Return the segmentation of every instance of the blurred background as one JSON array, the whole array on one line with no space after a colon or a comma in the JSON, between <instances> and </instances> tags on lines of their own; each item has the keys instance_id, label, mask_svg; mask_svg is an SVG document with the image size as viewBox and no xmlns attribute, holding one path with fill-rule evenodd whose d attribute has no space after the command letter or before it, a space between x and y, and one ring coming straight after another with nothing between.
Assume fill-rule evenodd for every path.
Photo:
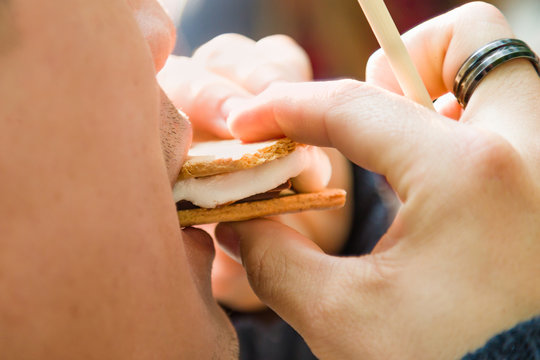
<instances>
[{"instance_id":1,"label":"blurred background","mask_svg":"<svg viewBox=\"0 0 540 360\"><path fill-rule=\"evenodd\" d=\"M190 55L200 45L220 34L232 32L243 34L256 40L271 34L287 34L293 38L307 51L313 65L315 79L322 79L348 77L363 80L365 66L369 55L379 47L356 0L327 0L162 0L164 7L168 10L176 24L178 32L178 39L175 51L177 55ZM540 0L492 0L487 2L494 4L505 14L516 32L516 36L524 40L539 53L540 46ZM385 2L400 32L404 32L425 20L467 2L462 0L386 0Z\"/></svg>"}]
</instances>

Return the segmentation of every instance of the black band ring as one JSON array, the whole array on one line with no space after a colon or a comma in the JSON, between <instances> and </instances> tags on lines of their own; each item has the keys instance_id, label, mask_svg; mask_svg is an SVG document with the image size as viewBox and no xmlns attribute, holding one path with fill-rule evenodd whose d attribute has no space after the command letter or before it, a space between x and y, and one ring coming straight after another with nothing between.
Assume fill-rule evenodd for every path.
<instances>
[{"instance_id":1,"label":"black band ring","mask_svg":"<svg viewBox=\"0 0 540 360\"><path fill-rule=\"evenodd\" d=\"M500 39L489 43L478 50L466 60L460 68L456 76L454 83L454 93L459 103L465 108L471 96L475 89L484 77L492 70L498 66L510 60L520 58L529 59L540 77L540 64L538 56L529 48L525 42L517 39Z\"/></svg>"}]
</instances>

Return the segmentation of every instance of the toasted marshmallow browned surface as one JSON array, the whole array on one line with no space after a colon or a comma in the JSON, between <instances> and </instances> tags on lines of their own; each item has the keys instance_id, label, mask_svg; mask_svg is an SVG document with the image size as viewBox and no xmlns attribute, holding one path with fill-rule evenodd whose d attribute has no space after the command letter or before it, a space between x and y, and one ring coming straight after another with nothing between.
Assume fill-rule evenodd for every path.
<instances>
[{"instance_id":1,"label":"toasted marshmallow browned surface","mask_svg":"<svg viewBox=\"0 0 540 360\"><path fill-rule=\"evenodd\" d=\"M267 162L280 158L289 154L295 150L298 146L305 146L286 138L253 143L244 143L239 140L229 140L213 141L198 143L193 145L188 154L188 158L181 169L178 179L180 180L193 177L200 177L213 175L245 169L261 165Z\"/></svg>"}]
</instances>

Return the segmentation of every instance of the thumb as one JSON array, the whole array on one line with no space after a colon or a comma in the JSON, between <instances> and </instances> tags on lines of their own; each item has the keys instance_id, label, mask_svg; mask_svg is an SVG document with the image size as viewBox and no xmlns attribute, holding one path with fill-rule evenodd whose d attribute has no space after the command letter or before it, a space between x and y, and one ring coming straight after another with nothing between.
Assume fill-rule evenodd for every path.
<instances>
[{"instance_id":1,"label":"thumb","mask_svg":"<svg viewBox=\"0 0 540 360\"><path fill-rule=\"evenodd\" d=\"M340 258L324 254L320 248L297 232L278 222L265 219L258 219L245 222L221 223L216 228L216 240L228 251L241 257L243 264L246 269L251 286L260 299L271 308L300 334L317 357L338 359L357 358L359 354L366 358L368 353L378 353L374 343L370 341L369 326L378 320L387 321L382 314L392 300L391 271L383 257L376 254L367 256Z\"/></svg>"},{"instance_id":2,"label":"thumb","mask_svg":"<svg viewBox=\"0 0 540 360\"><path fill-rule=\"evenodd\" d=\"M250 283L259 298L286 319L296 323L303 323L304 311L311 306L306 306L306 302L319 298L321 291L320 286L330 274L332 265L331 257L327 256L317 245L294 230L280 223L265 219L258 219L246 222L222 223L217 226L215 232L217 241L224 250L236 259L241 260L247 272Z\"/></svg>"},{"instance_id":3,"label":"thumb","mask_svg":"<svg viewBox=\"0 0 540 360\"><path fill-rule=\"evenodd\" d=\"M229 223L220 223L215 230L216 238L220 245L236 259L240 257L248 275L249 281L253 289L260 299L300 332L313 325L313 311L320 309L321 297L328 293L336 270L337 258L326 255L317 245L294 230L278 222L266 219L257 219L252 221ZM336 292L330 291L334 297Z\"/></svg>"},{"instance_id":4,"label":"thumb","mask_svg":"<svg viewBox=\"0 0 540 360\"><path fill-rule=\"evenodd\" d=\"M294 230L278 222L265 219L257 219L245 222L223 223L218 225L215 232L217 241L229 252L241 257L243 264L246 269L251 286L260 299L300 333L316 356L324 358L348 358L351 354L358 353L361 346L357 320L369 318L380 311L377 307L383 302L378 300L384 287L373 256L362 257L340 258L327 255L313 243ZM331 329L339 329L348 336L336 336Z\"/></svg>"}]
</instances>

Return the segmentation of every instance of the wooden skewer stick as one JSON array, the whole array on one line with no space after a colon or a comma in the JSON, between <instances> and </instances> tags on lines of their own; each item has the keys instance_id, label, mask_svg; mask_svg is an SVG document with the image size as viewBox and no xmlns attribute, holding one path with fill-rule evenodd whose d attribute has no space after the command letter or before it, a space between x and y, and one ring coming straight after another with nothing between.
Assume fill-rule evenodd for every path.
<instances>
[{"instance_id":1,"label":"wooden skewer stick","mask_svg":"<svg viewBox=\"0 0 540 360\"><path fill-rule=\"evenodd\" d=\"M399 32L383 0L358 0L359 3L379 43L385 54L405 96L426 107L434 110L433 104L428 92L423 83L418 72L413 63L400 36Z\"/></svg>"}]
</instances>

